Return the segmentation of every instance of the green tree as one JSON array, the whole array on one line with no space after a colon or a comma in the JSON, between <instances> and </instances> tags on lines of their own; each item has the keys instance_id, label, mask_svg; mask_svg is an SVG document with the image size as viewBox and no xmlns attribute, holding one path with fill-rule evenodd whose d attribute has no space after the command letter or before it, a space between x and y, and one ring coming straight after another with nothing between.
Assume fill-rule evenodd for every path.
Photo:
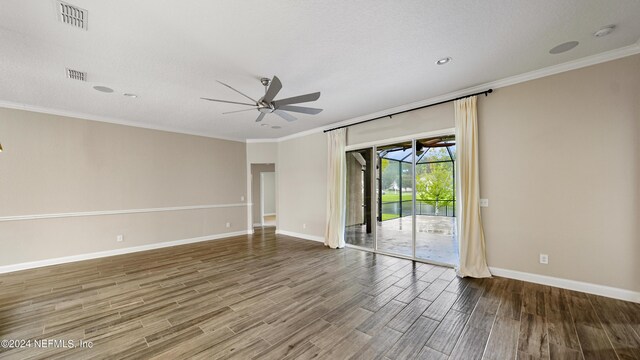
<instances>
[{"instance_id":1,"label":"green tree","mask_svg":"<svg viewBox=\"0 0 640 360\"><path fill-rule=\"evenodd\" d=\"M409 163L404 162L406 163L402 163L402 187L411 189L413 186L413 175L411 170L412 166L412 165L409 161Z\"/></svg>"},{"instance_id":2,"label":"green tree","mask_svg":"<svg viewBox=\"0 0 640 360\"><path fill-rule=\"evenodd\" d=\"M381 162L382 170L382 190L386 190L390 188L395 180L396 183L399 175L398 170L398 161L391 161L383 158Z\"/></svg>"},{"instance_id":3,"label":"green tree","mask_svg":"<svg viewBox=\"0 0 640 360\"><path fill-rule=\"evenodd\" d=\"M416 192L420 200L435 207L436 216L439 212L439 208L444 207L450 204L450 200L454 200L453 187L453 175L451 163L433 163L435 164L423 165L426 169L421 169L419 177L416 182Z\"/></svg>"}]
</instances>

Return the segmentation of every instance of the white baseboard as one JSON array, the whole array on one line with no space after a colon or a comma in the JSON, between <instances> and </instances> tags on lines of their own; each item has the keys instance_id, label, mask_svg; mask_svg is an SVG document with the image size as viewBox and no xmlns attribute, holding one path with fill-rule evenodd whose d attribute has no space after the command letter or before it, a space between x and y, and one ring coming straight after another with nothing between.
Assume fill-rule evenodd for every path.
<instances>
[{"instance_id":1,"label":"white baseboard","mask_svg":"<svg viewBox=\"0 0 640 360\"><path fill-rule=\"evenodd\" d=\"M232 232L179 240L163 242L125 248L97 252L36 261L23 263L0 266L0 274L42 267L93 259L125 254L156 249L181 245L213 240L221 239L249 234L249 230Z\"/></svg>"},{"instance_id":2,"label":"white baseboard","mask_svg":"<svg viewBox=\"0 0 640 360\"><path fill-rule=\"evenodd\" d=\"M263 216L274 216L277 214L275 213L267 213L263 214Z\"/></svg>"},{"instance_id":3,"label":"white baseboard","mask_svg":"<svg viewBox=\"0 0 640 360\"><path fill-rule=\"evenodd\" d=\"M260 223L255 223L254 222L253 227L260 227L263 225Z\"/></svg>"},{"instance_id":4,"label":"white baseboard","mask_svg":"<svg viewBox=\"0 0 640 360\"><path fill-rule=\"evenodd\" d=\"M0 266L0 274L48 266L119 255L181 245L245 235L253 233L253 228L241 231L210 235L199 237L151 244L111 250L56 258L23 263ZM640 292L560 278L499 268L489 267L493 275L577 291L633 302L640 303ZM280 234L297 238L324 243L324 237L282 230L276 230L276 234Z\"/></svg>"},{"instance_id":5,"label":"white baseboard","mask_svg":"<svg viewBox=\"0 0 640 360\"><path fill-rule=\"evenodd\" d=\"M640 292L617 288L601 285L548 276L505 269L490 267L490 270L493 275L545 285L597 295L633 302L640 303Z\"/></svg>"},{"instance_id":6,"label":"white baseboard","mask_svg":"<svg viewBox=\"0 0 640 360\"><path fill-rule=\"evenodd\" d=\"M276 230L276 234L280 234L288 236L295 237L307 240L315 241L324 243L324 237L294 232L283 230Z\"/></svg>"}]
</instances>

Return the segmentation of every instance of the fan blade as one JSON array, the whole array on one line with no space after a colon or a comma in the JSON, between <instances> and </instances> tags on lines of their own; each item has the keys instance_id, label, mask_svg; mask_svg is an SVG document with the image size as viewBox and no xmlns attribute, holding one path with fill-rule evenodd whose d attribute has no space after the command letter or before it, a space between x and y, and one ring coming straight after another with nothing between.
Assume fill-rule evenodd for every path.
<instances>
[{"instance_id":1,"label":"fan blade","mask_svg":"<svg viewBox=\"0 0 640 360\"><path fill-rule=\"evenodd\" d=\"M297 119L291 115L283 111L277 110L276 110L273 112L285 120L289 122L296 121Z\"/></svg>"},{"instance_id":2,"label":"fan blade","mask_svg":"<svg viewBox=\"0 0 640 360\"><path fill-rule=\"evenodd\" d=\"M315 92L317 93L312 93L304 95L289 98L273 101L272 104L277 108L281 106L286 105L301 103L309 102L313 101L318 100L320 96L320 92Z\"/></svg>"},{"instance_id":3,"label":"fan blade","mask_svg":"<svg viewBox=\"0 0 640 360\"><path fill-rule=\"evenodd\" d=\"M246 105L254 107L257 105L255 104L251 104L238 102L222 100L207 98L202 98L201 96L201 99L216 102L229 103L233 104Z\"/></svg>"},{"instance_id":4,"label":"fan blade","mask_svg":"<svg viewBox=\"0 0 640 360\"><path fill-rule=\"evenodd\" d=\"M288 111L314 115L320 113L324 109L314 108L295 106L285 105L277 108L279 110L284 110Z\"/></svg>"},{"instance_id":5,"label":"fan blade","mask_svg":"<svg viewBox=\"0 0 640 360\"><path fill-rule=\"evenodd\" d=\"M255 121L255 122L259 122L262 121L266 114L267 113L260 113L256 120Z\"/></svg>"},{"instance_id":6,"label":"fan blade","mask_svg":"<svg viewBox=\"0 0 640 360\"><path fill-rule=\"evenodd\" d=\"M271 103L275 97L279 92L282 88L282 84L278 77L277 76L273 76L273 78L270 83L269 87L266 92L265 97L264 95L263 101L267 103Z\"/></svg>"},{"instance_id":7,"label":"fan blade","mask_svg":"<svg viewBox=\"0 0 640 360\"><path fill-rule=\"evenodd\" d=\"M257 106L256 108L246 109L234 111L226 112L221 113L223 114L229 114L241 112L248 111L250 111L258 109Z\"/></svg>"},{"instance_id":8,"label":"fan blade","mask_svg":"<svg viewBox=\"0 0 640 360\"><path fill-rule=\"evenodd\" d=\"M257 103L258 102L247 95L234 88L229 85L217 80L215 80L219 83L225 86L234 91L247 98L255 103Z\"/></svg>"}]
</instances>

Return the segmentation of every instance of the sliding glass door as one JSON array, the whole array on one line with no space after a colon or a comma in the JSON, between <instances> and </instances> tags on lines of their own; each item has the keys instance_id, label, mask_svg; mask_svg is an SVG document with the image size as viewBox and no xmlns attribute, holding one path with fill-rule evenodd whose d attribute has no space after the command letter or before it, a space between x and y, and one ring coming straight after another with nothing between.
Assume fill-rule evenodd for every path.
<instances>
[{"instance_id":1,"label":"sliding glass door","mask_svg":"<svg viewBox=\"0 0 640 360\"><path fill-rule=\"evenodd\" d=\"M377 250L413 258L413 171L412 167L413 157L412 141L376 147L377 177L376 187L377 201L377 225L376 229L377 239Z\"/></svg>"},{"instance_id":2,"label":"sliding glass door","mask_svg":"<svg viewBox=\"0 0 640 360\"><path fill-rule=\"evenodd\" d=\"M453 135L442 136L410 140L347 152L346 240L347 244L378 252L441 264L455 265L458 261L458 247L456 234L455 163L455 139Z\"/></svg>"},{"instance_id":3,"label":"sliding glass door","mask_svg":"<svg viewBox=\"0 0 640 360\"><path fill-rule=\"evenodd\" d=\"M430 139L421 139L416 142L416 165L415 169L416 195L416 258L444 264L458 264L458 244L456 234L456 222L455 211L456 207L455 190L455 140L453 136Z\"/></svg>"},{"instance_id":4,"label":"sliding glass door","mask_svg":"<svg viewBox=\"0 0 640 360\"><path fill-rule=\"evenodd\" d=\"M350 151L346 153L346 216L345 239L346 243L351 245L370 249L374 249L374 242L372 189L373 165L373 148L361 149L363 150Z\"/></svg>"}]
</instances>

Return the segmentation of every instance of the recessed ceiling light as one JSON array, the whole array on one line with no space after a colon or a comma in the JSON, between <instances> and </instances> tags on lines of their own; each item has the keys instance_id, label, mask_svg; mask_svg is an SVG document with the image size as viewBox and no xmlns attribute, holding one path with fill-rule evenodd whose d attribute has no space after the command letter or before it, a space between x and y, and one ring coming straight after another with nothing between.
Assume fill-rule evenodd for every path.
<instances>
[{"instance_id":1,"label":"recessed ceiling light","mask_svg":"<svg viewBox=\"0 0 640 360\"><path fill-rule=\"evenodd\" d=\"M281 129L281 126L272 126L272 129Z\"/></svg>"},{"instance_id":2,"label":"recessed ceiling light","mask_svg":"<svg viewBox=\"0 0 640 360\"><path fill-rule=\"evenodd\" d=\"M558 54L566 52L578 46L579 42L577 41L569 41L556 46L549 51L550 54Z\"/></svg>"},{"instance_id":3,"label":"recessed ceiling light","mask_svg":"<svg viewBox=\"0 0 640 360\"><path fill-rule=\"evenodd\" d=\"M448 63L453 59L450 57L446 57L441 59L440 59L436 61L436 64L439 65L443 65Z\"/></svg>"},{"instance_id":4,"label":"recessed ceiling light","mask_svg":"<svg viewBox=\"0 0 640 360\"><path fill-rule=\"evenodd\" d=\"M94 86L93 88L98 91L108 93L112 93L114 90L110 88L103 86Z\"/></svg>"},{"instance_id":5,"label":"recessed ceiling light","mask_svg":"<svg viewBox=\"0 0 640 360\"><path fill-rule=\"evenodd\" d=\"M616 26L614 25L608 25L610 26L606 26L600 29L593 34L596 37L602 37L606 36L610 34L615 30Z\"/></svg>"},{"instance_id":6,"label":"recessed ceiling light","mask_svg":"<svg viewBox=\"0 0 640 360\"><path fill-rule=\"evenodd\" d=\"M269 126L269 124L263 123L261 123L260 126L265 127L265 126Z\"/></svg>"},{"instance_id":7,"label":"recessed ceiling light","mask_svg":"<svg viewBox=\"0 0 640 360\"><path fill-rule=\"evenodd\" d=\"M137 98L137 95L132 93L125 93L123 94L125 97L136 98Z\"/></svg>"}]
</instances>

